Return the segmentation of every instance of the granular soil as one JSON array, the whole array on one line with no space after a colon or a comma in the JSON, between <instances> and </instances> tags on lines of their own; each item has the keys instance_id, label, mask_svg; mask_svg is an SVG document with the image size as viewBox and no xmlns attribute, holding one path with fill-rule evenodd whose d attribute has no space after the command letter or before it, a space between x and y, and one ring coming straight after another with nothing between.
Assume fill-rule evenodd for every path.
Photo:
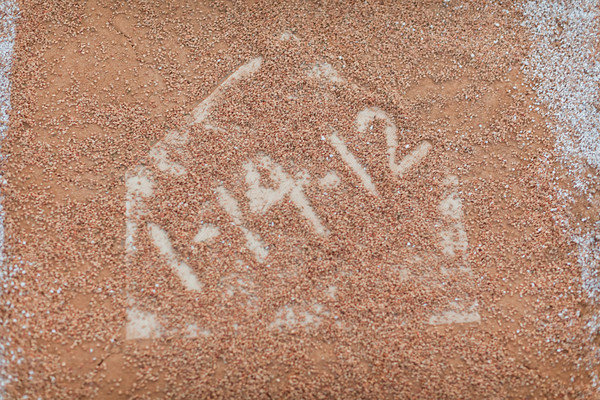
<instances>
[{"instance_id":1,"label":"granular soil","mask_svg":"<svg viewBox=\"0 0 600 400\"><path fill-rule=\"evenodd\" d=\"M456 1L370 2L88 1L21 1L12 79L11 125L4 142L6 254L24 271L4 293L2 336L10 338L15 359L9 366L8 398L59 398L586 398L593 395L587 367L586 305L573 245L557 220L568 213L556 194L556 187L568 185L554 150L554 139L519 69L531 46L515 3Z\"/></svg>"}]
</instances>

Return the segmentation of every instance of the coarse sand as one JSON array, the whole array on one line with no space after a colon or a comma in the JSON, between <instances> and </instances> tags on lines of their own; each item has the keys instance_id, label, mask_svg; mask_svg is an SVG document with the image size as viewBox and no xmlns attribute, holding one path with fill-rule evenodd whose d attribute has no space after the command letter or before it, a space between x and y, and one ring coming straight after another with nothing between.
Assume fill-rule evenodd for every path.
<instances>
[{"instance_id":1,"label":"coarse sand","mask_svg":"<svg viewBox=\"0 0 600 400\"><path fill-rule=\"evenodd\" d=\"M578 192L556 139L554 105L545 103L526 64L541 57L531 25L534 3L442 0L422 1L203 1L21 0L11 73L10 120L2 142L3 196L6 266L24 272L2 277L1 350L5 344L6 398L192 399L199 398L594 398L595 364L589 323L597 313L586 292L578 249L566 220L597 217L599 211L564 195Z\"/></svg>"}]
</instances>

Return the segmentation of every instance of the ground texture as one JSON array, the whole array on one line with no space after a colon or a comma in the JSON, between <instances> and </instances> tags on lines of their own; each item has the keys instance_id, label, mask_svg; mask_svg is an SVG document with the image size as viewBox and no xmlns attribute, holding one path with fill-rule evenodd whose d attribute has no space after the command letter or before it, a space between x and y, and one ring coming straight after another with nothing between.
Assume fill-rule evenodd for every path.
<instances>
[{"instance_id":1,"label":"ground texture","mask_svg":"<svg viewBox=\"0 0 600 400\"><path fill-rule=\"evenodd\" d=\"M413 1L334 2L123 1L22 1L15 38L9 127L3 140L5 262L14 276L5 279L1 311L7 398L314 398L593 398L594 354L588 323L595 311L585 293L581 267L567 222L598 216L598 198L574 195L566 202L564 192L578 193L562 160L549 112L540 104L524 64L535 47L522 4L513 2Z\"/></svg>"}]
</instances>

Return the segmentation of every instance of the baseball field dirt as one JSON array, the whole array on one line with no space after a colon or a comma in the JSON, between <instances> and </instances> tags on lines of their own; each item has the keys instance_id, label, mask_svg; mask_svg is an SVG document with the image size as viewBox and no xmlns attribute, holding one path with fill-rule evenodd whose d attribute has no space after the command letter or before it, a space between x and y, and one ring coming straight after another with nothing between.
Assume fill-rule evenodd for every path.
<instances>
[{"instance_id":1,"label":"baseball field dirt","mask_svg":"<svg viewBox=\"0 0 600 400\"><path fill-rule=\"evenodd\" d=\"M600 116L597 0L469 1L464 0L374 1L84 0L0 0L0 125L1 147L0 398L12 399L280 399L598 399L600 263Z\"/></svg>"}]
</instances>

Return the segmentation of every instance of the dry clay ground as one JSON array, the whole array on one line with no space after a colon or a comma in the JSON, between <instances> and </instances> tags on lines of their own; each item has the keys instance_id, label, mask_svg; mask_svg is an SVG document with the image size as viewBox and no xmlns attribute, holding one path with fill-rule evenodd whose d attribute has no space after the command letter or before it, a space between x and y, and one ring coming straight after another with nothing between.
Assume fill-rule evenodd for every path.
<instances>
[{"instance_id":1,"label":"dry clay ground","mask_svg":"<svg viewBox=\"0 0 600 400\"><path fill-rule=\"evenodd\" d=\"M336 3L332 2L236 3L217 1L23 1L16 40L10 133L3 143L7 184L4 191L8 256L23 270L15 287L7 289L3 331L18 357L10 366L9 397L50 398L574 398L591 396L584 328L586 312L572 246L556 222L565 213L556 199L558 163L553 152L554 139L533 104L535 97L518 72L530 46L516 4L446 1Z\"/></svg>"}]
</instances>

